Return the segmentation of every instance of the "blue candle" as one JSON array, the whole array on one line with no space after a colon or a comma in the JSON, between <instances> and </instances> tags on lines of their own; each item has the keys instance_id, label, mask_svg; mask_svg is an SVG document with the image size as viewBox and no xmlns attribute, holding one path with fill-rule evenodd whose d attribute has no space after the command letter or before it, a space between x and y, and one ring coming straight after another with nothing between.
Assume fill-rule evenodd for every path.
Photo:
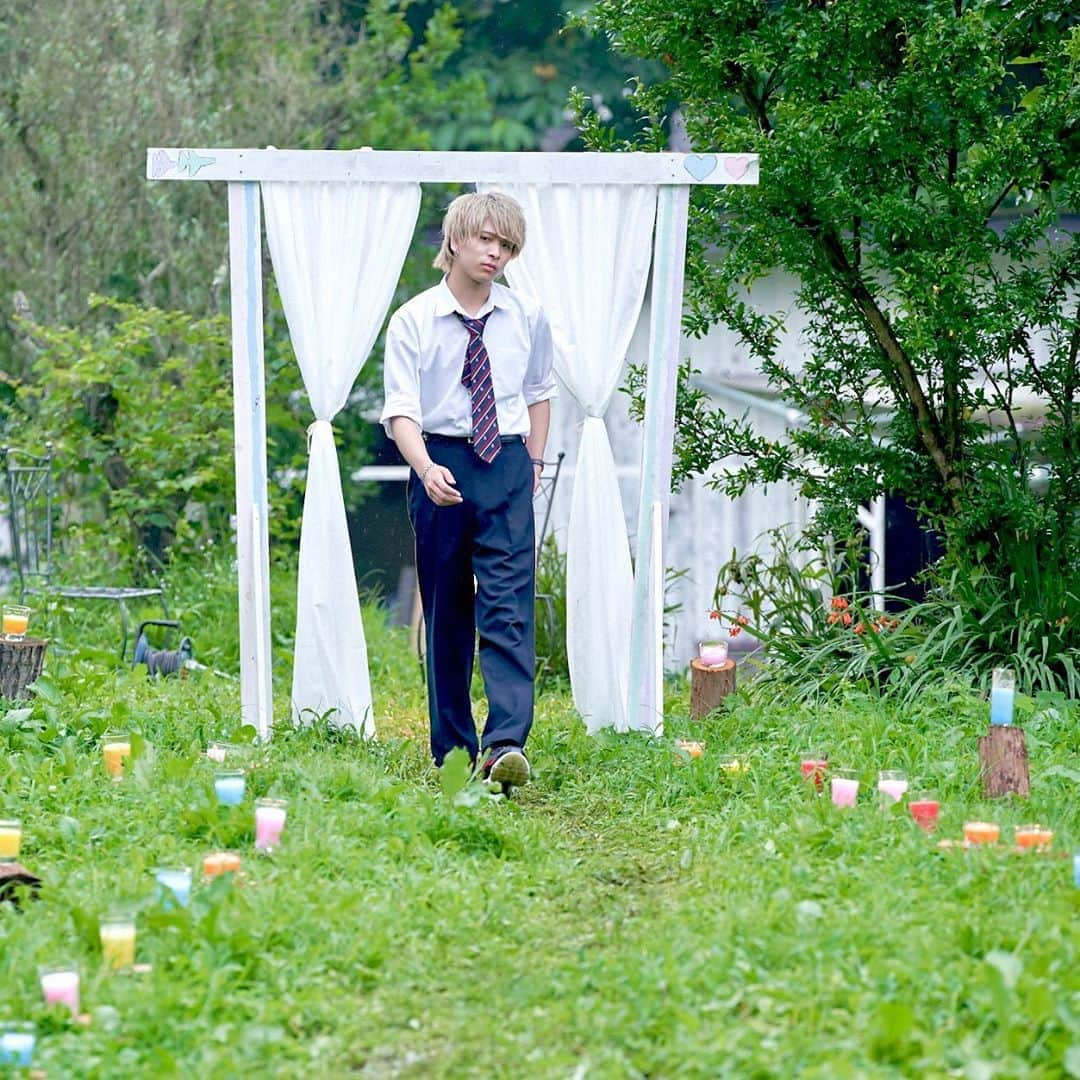
<instances>
[{"instance_id":1,"label":"blue candle","mask_svg":"<svg viewBox=\"0 0 1080 1080\"><path fill-rule=\"evenodd\" d=\"M214 784L219 803L227 805L238 805L243 801L245 789L245 779L243 774L229 773L231 774L220 774L215 777Z\"/></svg>"},{"instance_id":2,"label":"blue candle","mask_svg":"<svg viewBox=\"0 0 1080 1080\"><path fill-rule=\"evenodd\" d=\"M1014 696L1014 689L1010 687L993 687L991 691L990 706L991 715L990 719L991 725L1002 726L1011 725L1013 720Z\"/></svg>"},{"instance_id":3,"label":"blue candle","mask_svg":"<svg viewBox=\"0 0 1080 1080\"><path fill-rule=\"evenodd\" d=\"M0 1064L12 1064L22 1066L31 1066L36 1040L34 1031L24 1030L8 1030L0 1034Z\"/></svg>"},{"instance_id":4,"label":"blue candle","mask_svg":"<svg viewBox=\"0 0 1080 1080\"><path fill-rule=\"evenodd\" d=\"M168 910L178 904L181 907L187 907L190 899L191 881L191 869L183 868L176 869L162 868L155 871L155 877L158 884L158 897L162 907Z\"/></svg>"},{"instance_id":5,"label":"blue candle","mask_svg":"<svg viewBox=\"0 0 1080 1080\"><path fill-rule=\"evenodd\" d=\"M1073 868L1074 884L1080 889L1080 852L1075 852L1073 860Z\"/></svg>"}]
</instances>

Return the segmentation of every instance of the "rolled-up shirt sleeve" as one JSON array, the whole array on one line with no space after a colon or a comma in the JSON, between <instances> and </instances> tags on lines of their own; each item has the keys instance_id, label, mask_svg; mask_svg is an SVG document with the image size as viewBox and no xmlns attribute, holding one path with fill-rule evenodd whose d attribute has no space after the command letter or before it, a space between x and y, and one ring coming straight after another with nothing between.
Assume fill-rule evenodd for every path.
<instances>
[{"instance_id":1,"label":"rolled-up shirt sleeve","mask_svg":"<svg viewBox=\"0 0 1080 1080\"><path fill-rule=\"evenodd\" d=\"M390 320L385 337L383 378L384 384L384 405L380 418L388 437L392 437L390 422L394 417L403 416L414 420L418 427L422 427L422 418L420 394L420 360L418 335L415 325L398 311Z\"/></svg>"},{"instance_id":2,"label":"rolled-up shirt sleeve","mask_svg":"<svg viewBox=\"0 0 1080 1080\"><path fill-rule=\"evenodd\" d=\"M556 397L558 393L554 369L554 348L550 324L543 310L537 309L531 338L532 345L522 389L523 395L527 406Z\"/></svg>"}]
</instances>

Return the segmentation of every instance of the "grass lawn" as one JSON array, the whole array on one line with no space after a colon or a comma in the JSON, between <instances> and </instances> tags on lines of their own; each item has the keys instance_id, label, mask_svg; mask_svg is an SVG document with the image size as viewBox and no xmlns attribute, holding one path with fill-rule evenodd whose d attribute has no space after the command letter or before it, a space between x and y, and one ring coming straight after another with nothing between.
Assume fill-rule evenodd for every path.
<instances>
[{"instance_id":1,"label":"grass lawn","mask_svg":"<svg viewBox=\"0 0 1080 1080\"><path fill-rule=\"evenodd\" d=\"M898 710L854 692L815 706L790 706L773 693L738 699L702 726L688 722L686 686L672 685L666 736L586 736L563 689L544 693L531 743L536 781L512 801L446 797L427 761L422 686L401 633L378 627L369 635L379 740L367 745L322 731L283 732L255 755L243 807L216 806L206 740L237 734L237 683L210 675L154 683L90 654L57 656L33 710L0 711L0 814L24 822L22 861L44 879L41 902L0 909L0 1018L37 1021L37 1065L51 1077L649 1077L1080 1076L1080 891L1072 885L1072 859L1011 854L1012 825L1034 819L1054 828L1056 853L1080 848L1078 708L1053 699L1019 702L1031 754L1033 797L1016 805L983 803L978 792L976 737L985 730L988 706L962 687L944 687L917 707ZM154 899L150 868L224 847L243 851L244 879L196 886L188 909L166 912ZM942 793L942 818L936 838L919 832L902 807L883 813L866 791L889 766ZM153 970L136 976L105 971L97 942L97 919L118 902L139 903L137 959ZM811 746L862 772L865 792L854 810L838 810L800 780L799 755ZM81 968L86 1027L41 1004L37 966L72 960ZM252 854L252 796L269 793L291 799L283 846L272 858ZM95 739L116 724L140 731L146 743L123 783L107 782ZM937 839L959 837L968 817L999 821L1004 842L995 850L940 850ZM702 739L707 749L697 761L674 751L675 737ZM720 768L731 754L750 760L745 774Z\"/></svg>"}]
</instances>

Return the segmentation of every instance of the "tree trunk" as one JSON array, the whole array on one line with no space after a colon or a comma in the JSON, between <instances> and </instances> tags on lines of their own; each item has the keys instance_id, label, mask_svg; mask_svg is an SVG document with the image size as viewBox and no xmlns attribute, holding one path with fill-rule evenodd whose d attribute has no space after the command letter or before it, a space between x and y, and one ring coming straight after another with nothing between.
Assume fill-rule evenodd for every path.
<instances>
[{"instance_id":1,"label":"tree trunk","mask_svg":"<svg viewBox=\"0 0 1080 1080\"><path fill-rule=\"evenodd\" d=\"M1027 748L1023 729L1013 726L991 726L987 734L979 739L979 755L984 797L993 798L1011 794L1026 796L1030 794Z\"/></svg>"},{"instance_id":2,"label":"tree trunk","mask_svg":"<svg viewBox=\"0 0 1080 1080\"><path fill-rule=\"evenodd\" d=\"M720 706L724 698L736 689L736 663L731 659L716 667L705 666L699 658L692 658L691 663L691 683L690 714L692 720L700 720Z\"/></svg>"},{"instance_id":3,"label":"tree trunk","mask_svg":"<svg viewBox=\"0 0 1080 1080\"><path fill-rule=\"evenodd\" d=\"M10 640L0 639L0 698L15 700L29 696L25 688L41 674L47 645L47 640L27 637L20 640Z\"/></svg>"}]
</instances>

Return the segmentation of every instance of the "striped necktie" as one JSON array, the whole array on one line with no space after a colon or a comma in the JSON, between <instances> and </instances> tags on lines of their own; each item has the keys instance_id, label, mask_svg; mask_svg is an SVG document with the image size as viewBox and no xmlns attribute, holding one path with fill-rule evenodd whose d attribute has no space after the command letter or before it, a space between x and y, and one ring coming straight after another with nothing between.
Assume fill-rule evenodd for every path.
<instances>
[{"instance_id":1,"label":"striped necktie","mask_svg":"<svg viewBox=\"0 0 1080 1080\"><path fill-rule=\"evenodd\" d=\"M469 334L461 382L470 393L473 425L472 430L473 449L482 461L490 464L502 449L498 424L489 357L483 339L483 334L490 312L479 319L471 319L460 313L456 312Z\"/></svg>"}]
</instances>

